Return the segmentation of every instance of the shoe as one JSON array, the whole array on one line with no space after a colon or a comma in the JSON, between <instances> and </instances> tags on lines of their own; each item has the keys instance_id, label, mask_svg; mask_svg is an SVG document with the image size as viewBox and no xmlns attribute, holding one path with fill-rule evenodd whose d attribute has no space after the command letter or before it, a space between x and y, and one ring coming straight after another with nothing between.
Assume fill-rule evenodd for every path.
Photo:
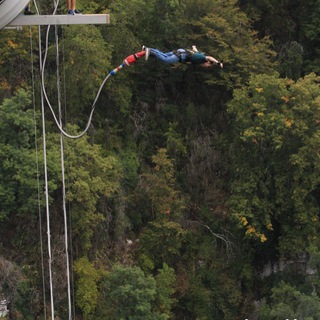
<instances>
[{"instance_id":1,"label":"shoe","mask_svg":"<svg viewBox=\"0 0 320 320\"><path fill-rule=\"evenodd\" d=\"M68 10L67 14L70 15L75 15L75 14L74 10Z\"/></svg>"},{"instance_id":2,"label":"shoe","mask_svg":"<svg viewBox=\"0 0 320 320\"><path fill-rule=\"evenodd\" d=\"M74 12L75 15L80 15L83 13L79 11L80 10L75 9Z\"/></svg>"},{"instance_id":3,"label":"shoe","mask_svg":"<svg viewBox=\"0 0 320 320\"><path fill-rule=\"evenodd\" d=\"M148 60L150 55L152 54L151 50L149 50L151 49L143 45L142 47L142 51L145 51L145 60Z\"/></svg>"},{"instance_id":4,"label":"shoe","mask_svg":"<svg viewBox=\"0 0 320 320\"><path fill-rule=\"evenodd\" d=\"M224 64L223 66L223 61L222 59L219 63L220 68L223 68Z\"/></svg>"},{"instance_id":5,"label":"shoe","mask_svg":"<svg viewBox=\"0 0 320 320\"><path fill-rule=\"evenodd\" d=\"M145 47L144 52L145 50L145 60L148 60L150 55L150 48Z\"/></svg>"}]
</instances>

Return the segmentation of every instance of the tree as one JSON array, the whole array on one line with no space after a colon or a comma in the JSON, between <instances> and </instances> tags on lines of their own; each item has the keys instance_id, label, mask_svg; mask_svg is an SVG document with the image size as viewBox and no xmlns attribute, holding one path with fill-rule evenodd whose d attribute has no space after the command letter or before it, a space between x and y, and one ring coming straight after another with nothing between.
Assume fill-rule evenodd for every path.
<instances>
[{"instance_id":1,"label":"tree","mask_svg":"<svg viewBox=\"0 0 320 320\"><path fill-rule=\"evenodd\" d=\"M102 319L110 318L111 319L120 319L137 320L141 319L152 320L163 320L168 319L167 316L159 314L153 310L153 304L156 298L156 283L152 276L149 275L145 275L141 269L137 267L125 267L127 266L116 265L113 269L102 282L101 287L103 298L102 304L97 313L98 316Z\"/></svg>"},{"instance_id":2,"label":"tree","mask_svg":"<svg viewBox=\"0 0 320 320\"><path fill-rule=\"evenodd\" d=\"M280 74L284 77L290 78L294 80L298 80L301 76L303 68L303 60L304 50L301 44L300 44L295 41L291 41L283 44L278 56L280 62L279 69Z\"/></svg>"},{"instance_id":3,"label":"tree","mask_svg":"<svg viewBox=\"0 0 320 320\"><path fill-rule=\"evenodd\" d=\"M165 263L170 266L174 266L179 261L183 247L185 244L186 232L178 223L164 220L159 222L155 221L148 224L147 228L141 233L139 242L138 257L142 269L147 271L152 270L155 268L159 268Z\"/></svg>"},{"instance_id":4,"label":"tree","mask_svg":"<svg viewBox=\"0 0 320 320\"><path fill-rule=\"evenodd\" d=\"M16 32L16 30L3 30L0 42L0 103L2 103L3 98L9 98L18 90L22 88L26 88L27 84L32 85L29 81L32 67L31 60L31 56L36 62L37 58L36 55L32 55L30 48L30 40L34 37L36 29L32 30L25 27L21 32Z\"/></svg>"},{"instance_id":5,"label":"tree","mask_svg":"<svg viewBox=\"0 0 320 320\"><path fill-rule=\"evenodd\" d=\"M271 320L294 319L298 319L315 320L320 317L320 298L314 293L308 295L300 292L297 288L293 287L288 284L281 282L278 286L272 289L271 302L267 304L266 300L263 300L262 305L260 311L261 320Z\"/></svg>"},{"instance_id":6,"label":"tree","mask_svg":"<svg viewBox=\"0 0 320 320\"><path fill-rule=\"evenodd\" d=\"M84 113L88 113L98 92L100 85L111 69L110 62L110 49L103 39L99 28L95 26L84 25L82 26L63 26L61 39L59 47L63 49L62 53L60 70L62 82L62 89L65 93L64 97L65 103L68 107L68 117L74 123L77 121L85 122L82 118L77 118ZM45 71L45 75L49 75L48 79L45 79L48 89L48 93L54 92L49 97L51 101L55 103L56 92L57 92L55 75L56 73L56 51L53 43L49 48L48 55L48 59ZM96 104L99 105L101 98Z\"/></svg>"},{"instance_id":7,"label":"tree","mask_svg":"<svg viewBox=\"0 0 320 320\"><path fill-rule=\"evenodd\" d=\"M253 76L247 86L235 91L234 98L229 105L229 111L233 124L234 143L232 145L233 154L231 195L229 203L232 213L239 221L246 230L246 236L259 238L261 242L267 241L267 236L273 232L273 227L277 226L275 232L280 244L280 248L284 254L293 255L304 250L313 242L317 243L317 235L319 226L317 213L319 209L317 191L319 187L318 171L319 164L318 158L315 153L320 143L318 121L320 107L319 102L319 78L313 73L295 83L287 79L280 79L277 75L269 76L264 75Z\"/></svg>"},{"instance_id":8,"label":"tree","mask_svg":"<svg viewBox=\"0 0 320 320\"><path fill-rule=\"evenodd\" d=\"M97 226L106 219L107 212L103 210L105 202L116 194L120 187L120 183L123 176L122 168L120 162L114 154L106 154L99 144L90 145L88 136L79 139L73 140L65 140L65 150L64 154L68 165L68 185L66 185L66 200L70 202L70 212L72 219L73 231L72 229L73 237L75 237L78 249L84 254L91 246L91 239ZM58 183L60 187L59 148L59 135L50 133L47 137L48 151L49 157L48 166L54 170L54 177L59 177ZM76 132L76 127L69 126L69 132ZM60 205L59 201L56 205Z\"/></svg>"},{"instance_id":9,"label":"tree","mask_svg":"<svg viewBox=\"0 0 320 320\"><path fill-rule=\"evenodd\" d=\"M296 79L309 73L319 71L319 39L320 27L318 18L319 14L319 0L311 0L306 3L302 3L296 0L289 1L283 0L281 1L267 0L257 2L253 0L240 0L241 8L254 22L254 27L259 33L260 37L267 35L272 37L274 45L274 50L278 53L277 61L279 58L279 70L282 76L292 76Z\"/></svg>"},{"instance_id":10,"label":"tree","mask_svg":"<svg viewBox=\"0 0 320 320\"><path fill-rule=\"evenodd\" d=\"M236 0L229 0L227 1L210 2L194 1L186 1L187 5L186 11L190 14L182 17L180 22L184 31L183 36L193 43L196 42L201 50L210 53L220 59L224 59L226 63L225 66L229 72L221 72L217 77L209 76L206 80L207 84L214 85L212 84L234 87L239 85L245 81L251 73L264 73L269 74L272 70L271 58L276 54L270 49L271 43L268 37L259 38L256 31L253 28L248 17L245 13L240 11ZM187 11L195 7L203 9L199 12L199 10ZM189 15L192 15L191 20ZM198 35L195 38L194 34Z\"/></svg>"},{"instance_id":11,"label":"tree","mask_svg":"<svg viewBox=\"0 0 320 320\"><path fill-rule=\"evenodd\" d=\"M182 194L182 193L176 190L176 184L174 168L174 162L167 154L167 150L161 147L156 154L151 158L154 166L150 171L150 173L141 174L142 181L139 187L147 196L150 202L150 208L153 216L160 218L167 215L168 216L176 217L180 216L185 206L185 199Z\"/></svg>"},{"instance_id":12,"label":"tree","mask_svg":"<svg viewBox=\"0 0 320 320\"><path fill-rule=\"evenodd\" d=\"M35 208L38 200L37 195L38 186L37 181L37 172L35 146L35 119L38 115L30 108L31 102L29 93L24 90L20 90L10 99L5 99L0 107L0 161L1 165L0 174L0 200L1 204L0 211L0 221L10 217L14 219L13 214L16 216L28 215L29 219L36 212Z\"/></svg>"},{"instance_id":13,"label":"tree","mask_svg":"<svg viewBox=\"0 0 320 320\"><path fill-rule=\"evenodd\" d=\"M158 269L158 273L155 278L156 282L157 291L156 296L156 305L158 308L160 313L163 313L167 315L170 320L171 316L171 309L176 301L172 296L176 291L175 286L174 288L176 279L174 269L170 268L166 263L163 263L162 269Z\"/></svg>"},{"instance_id":14,"label":"tree","mask_svg":"<svg viewBox=\"0 0 320 320\"><path fill-rule=\"evenodd\" d=\"M74 266L74 271L77 276L76 287L76 301L83 313L85 320L92 319L92 316L95 312L98 302L98 288L97 283L101 275L95 268L93 264L88 260L89 259L85 256L75 261Z\"/></svg>"}]
</instances>

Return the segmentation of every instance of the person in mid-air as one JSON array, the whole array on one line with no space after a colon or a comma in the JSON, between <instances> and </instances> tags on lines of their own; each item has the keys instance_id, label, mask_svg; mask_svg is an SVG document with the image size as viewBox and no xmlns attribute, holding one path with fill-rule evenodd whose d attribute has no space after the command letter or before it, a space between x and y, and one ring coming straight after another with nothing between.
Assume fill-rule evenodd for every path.
<instances>
[{"instance_id":1,"label":"person in mid-air","mask_svg":"<svg viewBox=\"0 0 320 320\"><path fill-rule=\"evenodd\" d=\"M67 14L70 15L76 15L83 14L78 10L76 8L76 0L67 0L67 7L68 11Z\"/></svg>"},{"instance_id":2,"label":"person in mid-air","mask_svg":"<svg viewBox=\"0 0 320 320\"><path fill-rule=\"evenodd\" d=\"M142 49L145 53L145 59L148 60L149 56L153 56L163 62L171 64L179 63L185 63L198 64L204 67L212 67L213 65L217 65L223 68L223 62L216 59L211 56L208 56L203 53L198 51L195 45L193 45L192 50L182 49L178 49L170 52L164 53L157 49L147 47L143 46Z\"/></svg>"}]
</instances>

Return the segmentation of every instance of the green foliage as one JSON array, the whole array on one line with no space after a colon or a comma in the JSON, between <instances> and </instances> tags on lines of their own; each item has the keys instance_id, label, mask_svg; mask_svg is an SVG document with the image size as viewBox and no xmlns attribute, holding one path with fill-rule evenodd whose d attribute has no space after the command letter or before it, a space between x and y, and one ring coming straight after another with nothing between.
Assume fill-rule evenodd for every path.
<instances>
[{"instance_id":1,"label":"green foliage","mask_svg":"<svg viewBox=\"0 0 320 320\"><path fill-rule=\"evenodd\" d=\"M175 182L174 162L167 154L167 150L163 148L158 150L156 155L152 156L152 161L154 165L150 172L142 175L143 181L141 186L146 194L151 203L151 209L156 217L162 217L166 215L176 216L180 216L185 206L185 199L181 193L175 188L176 180Z\"/></svg>"},{"instance_id":2,"label":"green foliage","mask_svg":"<svg viewBox=\"0 0 320 320\"><path fill-rule=\"evenodd\" d=\"M16 32L16 30L2 30L2 35L0 39L0 104L4 98L9 98L17 89L26 88L29 83L31 69L30 36L34 37L33 41L36 41L35 30L31 30L25 27L21 32ZM35 60L38 58L34 54L33 59Z\"/></svg>"},{"instance_id":3,"label":"green foliage","mask_svg":"<svg viewBox=\"0 0 320 320\"><path fill-rule=\"evenodd\" d=\"M314 152L319 141L319 133L317 124L319 111L319 78L312 74L294 83L286 79L280 79L276 76L267 76L263 75L252 77L247 87L235 91L234 98L229 105L229 112L233 118L233 130L236 143L232 147L234 151L232 194L229 203L234 215L238 217L239 221L246 230L246 236L259 238L263 242L267 240L267 234L272 232L275 220L280 224L283 231L280 247L284 254L294 254L304 250L310 243L317 242L318 222L318 206L316 193L319 184L318 175L318 160Z\"/></svg>"},{"instance_id":4,"label":"green foliage","mask_svg":"<svg viewBox=\"0 0 320 320\"><path fill-rule=\"evenodd\" d=\"M225 319L231 320L241 316L241 291L237 288L235 279L233 279L226 269L213 262L210 266L203 267L198 270L197 273L190 277L188 290L182 300L188 311L187 314L191 314L194 318L205 319Z\"/></svg>"},{"instance_id":5,"label":"green foliage","mask_svg":"<svg viewBox=\"0 0 320 320\"><path fill-rule=\"evenodd\" d=\"M141 39L143 43L146 39L151 43L158 44L159 40L167 38L168 41L172 40L175 33L179 32L178 26L175 20L183 11L183 4L173 0L165 3L164 2L157 0L147 1L141 0L114 2L111 5L111 9L114 14L115 20L116 34L124 37L128 41L121 45L124 46L127 42L130 48L135 43L141 47L141 43L137 42L137 39Z\"/></svg>"},{"instance_id":6,"label":"green foliage","mask_svg":"<svg viewBox=\"0 0 320 320\"><path fill-rule=\"evenodd\" d=\"M320 318L320 300L318 296L314 293L308 295L301 293L298 289L287 284L283 282L277 287L273 288L270 303L266 303L266 300L263 301L260 311L260 315L262 320L271 320L294 319L303 319L314 320Z\"/></svg>"},{"instance_id":7,"label":"green foliage","mask_svg":"<svg viewBox=\"0 0 320 320\"><path fill-rule=\"evenodd\" d=\"M68 182L66 196L67 200L72 203L70 210L73 221L73 235L78 239L82 249L85 251L91 247L91 238L97 225L104 220L105 212L100 209L100 204L113 196L119 189L123 174L120 163L115 155L106 155L103 149L98 145L89 145L88 138L84 138L75 140L65 140L65 154L68 164ZM53 161L48 164L52 166L59 163L59 158L58 148L59 146L58 135L54 134L47 137L48 141L49 157ZM67 132L75 132L75 128L69 127ZM59 175L58 170L55 175Z\"/></svg>"},{"instance_id":8,"label":"green foliage","mask_svg":"<svg viewBox=\"0 0 320 320\"><path fill-rule=\"evenodd\" d=\"M187 151L185 144L181 135L176 129L177 129L178 123L170 123L169 126L168 130L165 134L165 135L167 139L167 148L169 153L174 153L172 154L177 155L181 154L184 155L188 152Z\"/></svg>"},{"instance_id":9,"label":"green foliage","mask_svg":"<svg viewBox=\"0 0 320 320\"><path fill-rule=\"evenodd\" d=\"M158 306L160 313L166 314L169 320L172 317L171 310L174 303L176 303L176 299L172 297L176 291L174 286L176 279L174 269L170 268L166 263L164 263L162 269L158 269L158 273L155 278L156 282L157 289L156 300L156 305Z\"/></svg>"},{"instance_id":10,"label":"green foliage","mask_svg":"<svg viewBox=\"0 0 320 320\"><path fill-rule=\"evenodd\" d=\"M31 269L29 265L22 268L12 261L7 260L2 256L0 256L0 277L1 281L0 286L0 294L1 300L6 299L8 303L9 311L8 318L3 319L9 319L22 320L24 319L29 320L34 319L34 315L39 312L40 304L41 305L39 291L31 276L30 271Z\"/></svg>"},{"instance_id":11,"label":"green foliage","mask_svg":"<svg viewBox=\"0 0 320 320\"><path fill-rule=\"evenodd\" d=\"M253 0L241 0L242 8L254 22L255 29L262 35L269 35L273 38L274 47L278 54L279 62L279 70L283 76L293 76L295 79L306 74L319 71L319 41L320 25L318 17L319 15L319 0L313 0L303 3L297 0L288 1L284 0L282 1L266 0L257 2Z\"/></svg>"},{"instance_id":12,"label":"green foliage","mask_svg":"<svg viewBox=\"0 0 320 320\"><path fill-rule=\"evenodd\" d=\"M63 48L63 58L64 66L63 71L65 91L66 93L66 102L68 106L68 111L73 118L79 115L84 111L89 110L93 102L97 92L103 80L107 75L110 69L110 50L102 37L100 30L94 26L86 26L65 26L63 29L63 36L60 42L60 47ZM56 81L52 81L53 91L56 92ZM48 62L51 66L50 58ZM55 52L52 48L52 54Z\"/></svg>"},{"instance_id":13,"label":"green foliage","mask_svg":"<svg viewBox=\"0 0 320 320\"><path fill-rule=\"evenodd\" d=\"M298 80L302 74L303 60L303 53L304 53L302 45L294 41L291 42L285 43L282 47L278 57L280 62L279 71L282 76L290 78L294 80Z\"/></svg>"},{"instance_id":14,"label":"green foliage","mask_svg":"<svg viewBox=\"0 0 320 320\"><path fill-rule=\"evenodd\" d=\"M253 266L250 246L243 247L244 242L236 239L233 234L229 239L228 233L216 233L207 225L194 224L193 232L187 233L187 243L183 252L181 267L187 272L178 272L177 278L179 297L177 306L186 308L184 314L179 316L183 319L183 316L202 319L244 319L250 315L253 310L250 297L252 288L257 285L255 277L255 270ZM225 239L228 243L221 240L218 235ZM211 220L218 220L213 215Z\"/></svg>"},{"instance_id":15,"label":"green foliage","mask_svg":"<svg viewBox=\"0 0 320 320\"><path fill-rule=\"evenodd\" d=\"M15 315L15 319L20 320L24 319L26 320L30 320L34 319L34 314L36 310L33 309L32 300L32 285L30 281L26 279L18 283L16 290L16 296L13 305L14 305L13 314Z\"/></svg>"},{"instance_id":16,"label":"green foliage","mask_svg":"<svg viewBox=\"0 0 320 320\"><path fill-rule=\"evenodd\" d=\"M83 312L84 318L85 320L93 318L91 317L94 313L97 306L98 300L98 287L97 283L101 275L99 273L95 268L93 264L89 261L87 257L83 257L74 262L74 271L77 277L76 286L76 298L77 304Z\"/></svg>"},{"instance_id":17,"label":"green foliage","mask_svg":"<svg viewBox=\"0 0 320 320\"><path fill-rule=\"evenodd\" d=\"M218 77L208 77L207 84L222 84L233 87L239 85L252 73L270 73L272 69L272 65L269 60L276 54L270 49L271 41L267 38L259 39L256 32L252 29L249 18L242 12L238 8L236 0L229 0L227 1L218 1L209 3L205 1L190 1L190 5L198 4L198 6L204 8L204 12L200 15L188 20L188 16L180 22L184 28L184 42L188 38L190 42L198 44L198 48L215 57L224 60L227 72L221 72ZM194 12L190 14L194 15Z\"/></svg>"},{"instance_id":18,"label":"green foliage","mask_svg":"<svg viewBox=\"0 0 320 320\"><path fill-rule=\"evenodd\" d=\"M163 220L159 222L150 222L148 226L140 236L139 247L139 261L142 269L149 271L149 267L160 268L165 263L170 266L173 266L179 260L187 232L181 228L181 226L177 223Z\"/></svg>"},{"instance_id":19,"label":"green foliage","mask_svg":"<svg viewBox=\"0 0 320 320\"><path fill-rule=\"evenodd\" d=\"M146 276L140 268L136 267L125 267L117 264L103 281L101 286L104 297L101 308L98 310L97 314L101 319L117 319L140 320L138 319L156 320L167 319L167 317L154 311L152 307L153 303L156 298L156 282L152 276ZM104 318L102 316L103 313Z\"/></svg>"},{"instance_id":20,"label":"green foliage","mask_svg":"<svg viewBox=\"0 0 320 320\"><path fill-rule=\"evenodd\" d=\"M318 313L318 298L309 292L319 289L319 176L319 78L313 74L300 78L310 70L319 72L319 0L302 1L270 0L192 0L148 1L78 0L78 7L85 12L111 12L111 26L67 26L59 28L62 86L68 108L68 122L83 125L102 80L129 55L140 50L142 44L166 51L195 44L201 51L225 61L225 69L183 65L168 66L153 59L141 59L130 68L125 68L107 82L97 103L89 135L77 140L64 139L67 193L73 253L75 260L77 317L94 320L119 319L245 319L258 293L267 292L261 315L270 320L290 317L315 318ZM27 260L35 271L38 267L38 239L33 237L37 210L37 179L33 114L29 109L31 102L28 93L20 91L0 105L0 251L25 266ZM0 100L31 83L28 29L19 32L4 30L0 42ZM62 268L62 245L60 139L50 117L47 121L47 152L54 267ZM276 274L276 281L295 276L296 288L281 284L270 297L268 290L274 284L270 278L257 280L258 268L266 259L276 260L280 252L280 256L295 256L302 251L311 253L310 267L318 272L307 276L294 272ZM26 305L34 295L34 283L40 282L39 272L34 271L21 287L16 318L42 317L40 308L29 310ZM56 58L53 37L50 33L48 59L46 69L46 86L51 101L56 102ZM117 266L107 275L99 271L116 261L138 264L141 268ZM65 285L55 283L54 291L62 302L65 296L60 287ZM41 12L51 12L52 6L41 0ZM274 71L277 64L280 75L290 77L282 80ZM43 190L43 173L39 172L40 190ZM69 126L67 132L78 132L78 127ZM41 151L39 151L39 168L43 168ZM252 241L242 241L244 236Z\"/></svg>"},{"instance_id":21,"label":"green foliage","mask_svg":"<svg viewBox=\"0 0 320 320\"><path fill-rule=\"evenodd\" d=\"M35 140L35 116L33 110L29 109L31 102L28 92L20 89L12 99L5 99L0 107L0 161L1 165L0 174L0 200L1 204L0 211L0 220L7 218L11 214L31 214L35 212L35 206L37 202L37 177L36 156L34 148Z\"/></svg>"},{"instance_id":22,"label":"green foliage","mask_svg":"<svg viewBox=\"0 0 320 320\"><path fill-rule=\"evenodd\" d=\"M132 151L126 151L122 150L121 152L120 150L120 159L123 167L124 173L124 183L126 187L134 187L138 181L138 177L139 161L137 153Z\"/></svg>"}]
</instances>

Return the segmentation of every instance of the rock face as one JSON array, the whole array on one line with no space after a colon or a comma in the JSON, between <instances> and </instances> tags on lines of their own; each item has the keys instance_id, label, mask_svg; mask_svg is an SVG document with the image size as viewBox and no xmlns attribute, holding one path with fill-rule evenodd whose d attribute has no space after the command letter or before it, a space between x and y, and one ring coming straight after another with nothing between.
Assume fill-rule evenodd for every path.
<instances>
[{"instance_id":1,"label":"rock face","mask_svg":"<svg viewBox=\"0 0 320 320\"><path fill-rule=\"evenodd\" d=\"M315 274L317 271L313 269L308 265L309 260L310 256L306 253L301 253L297 258L296 260L287 260L283 259L276 261L271 262L271 261L267 262L264 266L263 270L260 274L261 278L267 277L273 274L283 271L288 267L294 267L296 272L301 274L310 275Z\"/></svg>"}]
</instances>

